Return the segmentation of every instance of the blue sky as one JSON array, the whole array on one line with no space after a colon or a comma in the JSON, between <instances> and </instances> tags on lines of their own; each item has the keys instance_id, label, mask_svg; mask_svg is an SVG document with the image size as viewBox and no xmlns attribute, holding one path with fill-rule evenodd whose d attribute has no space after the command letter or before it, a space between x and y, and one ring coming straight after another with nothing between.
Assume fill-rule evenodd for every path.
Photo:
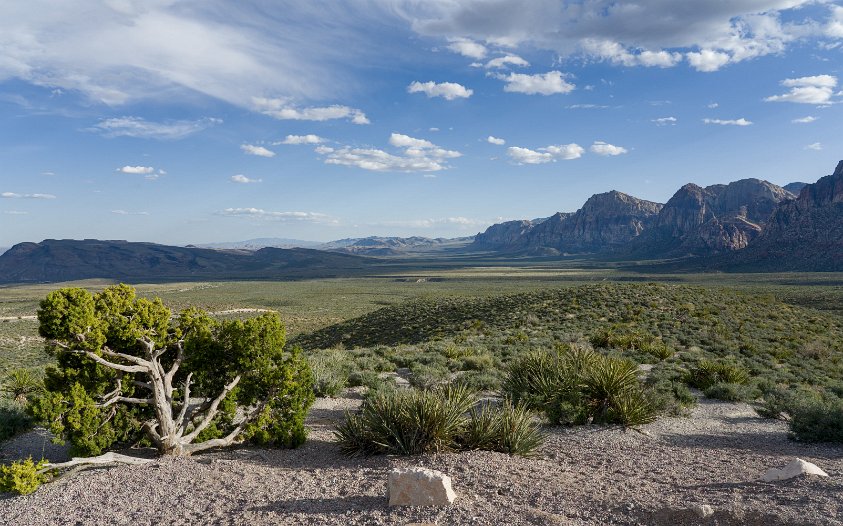
<instances>
[{"instance_id":1,"label":"blue sky","mask_svg":"<svg viewBox=\"0 0 843 526\"><path fill-rule=\"evenodd\" d=\"M49 238L101 238L180 244L272 237L324 240L375 235L465 236L481 231L494 222L576 210L590 195L614 189L663 203L686 182L708 185L754 176L779 184L814 180L831 172L843 153L843 3L826 1L770 0L699 1L411 0L248 2L156 0L139 1L65 2L31 0L0 5L0 246Z\"/></svg>"}]
</instances>

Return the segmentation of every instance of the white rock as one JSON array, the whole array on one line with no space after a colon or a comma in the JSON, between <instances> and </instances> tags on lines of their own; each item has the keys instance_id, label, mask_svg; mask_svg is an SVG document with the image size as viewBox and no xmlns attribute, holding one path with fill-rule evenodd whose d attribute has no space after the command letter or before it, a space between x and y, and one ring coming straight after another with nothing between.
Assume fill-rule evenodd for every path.
<instances>
[{"instance_id":1,"label":"white rock","mask_svg":"<svg viewBox=\"0 0 843 526\"><path fill-rule=\"evenodd\" d=\"M456 496L451 486L451 481L450 477L438 471L422 468L397 468L390 472L388 478L388 494L390 506L445 506L453 502Z\"/></svg>"},{"instance_id":2,"label":"white rock","mask_svg":"<svg viewBox=\"0 0 843 526\"><path fill-rule=\"evenodd\" d=\"M690 510L694 512L697 516L701 518L705 518L710 516L714 514L714 510L710 505L704 504L695 504L690 507Z\"/></svg>"},{"instance_id":3,"label":"white rock","mask_svg":"<svg viewBox=\"0 0 843 526\"><path fill-rule=\"evenodd\" d=\"M815 464L796 458L782 469L775 468L771 468L760 477L760 480L764 482L770 482L789 479L804 475L814 475L824 477L830 476L817 466Z\"/></svg>"}]
</instances>

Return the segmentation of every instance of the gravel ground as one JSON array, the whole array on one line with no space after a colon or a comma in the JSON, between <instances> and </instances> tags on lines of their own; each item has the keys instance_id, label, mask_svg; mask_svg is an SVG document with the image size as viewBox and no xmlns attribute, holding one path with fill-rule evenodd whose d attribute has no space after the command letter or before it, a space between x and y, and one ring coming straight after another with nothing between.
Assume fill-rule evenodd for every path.
<instances>
[{"instance_id":1,"label":"gravel ground","mask_svg":"<svg viewBox=\"0 0 843 526\"><path fill-rule=\"evenodd\" d=\"M748 405L702 401L689 418L667 418L642 428L647 434L594 426L571 429L548 429L549 437L538 458L526 459L488 452L401 457L378 457L351 460L340 455L332 442L331 425L360 402L352 393L350 397L318 400L309 416L310 440L297 450L237 449L215 452L186 459L165 459L149 465L91 469L69 474L25 497L0 497L0 525L144 525L148 524L307 525L507 524L512 525L843 525L843 448L826 445L804 445L788 440L784 424L759 418ZM385 497L387 474L393 467L422 466L440 470L451 476L458 498L447 508L389 508ZM831 478L804 478L768 484L755 481L768 467L782 467L797 456L821 466ZM0 455L5 459L44 452L59 461L66 452L44 443L44 434L33 433L16 439L0 447ZM709 504L715 515L702 519L688 509L695 504Z\"/></svg>"}]
</instances>

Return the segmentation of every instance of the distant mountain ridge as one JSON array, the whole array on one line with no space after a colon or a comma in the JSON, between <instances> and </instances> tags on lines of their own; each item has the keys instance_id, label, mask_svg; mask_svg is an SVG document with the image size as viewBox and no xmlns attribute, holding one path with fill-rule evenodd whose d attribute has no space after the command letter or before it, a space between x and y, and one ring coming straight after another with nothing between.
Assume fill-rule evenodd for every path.
<instances>
[{"instance_id":1,"label":"distant mountain ridge","mask_svg":"<svg viewBox=\"0 0 843 526\"><path fill-rule=\"evenodd\" d=\"M89 240L48 240L37 243L19 243L0 256L0 283L54 282L96 278L122 280L130 282L205 279L285 279L311 277L331 277L358 271L371 263L365 257L299 248L294 249L264 248L256 251L216 250L191 247L180 247L138 242Z\"/></svg>"},{"instance_id":2,"label":"distant mountain ridge","mask_svg":"<svg viewBox=\"0 0 843 526\"><path fill-rule=\"evenodd\" d=\"M229 242L221 242L187 245L187 247L205 248L222 250L231 249L256 250L269 247L278 248L318 248L322 243L318 242L284 238L255 238L249 240Z\"/></svg>"}]
</instances>

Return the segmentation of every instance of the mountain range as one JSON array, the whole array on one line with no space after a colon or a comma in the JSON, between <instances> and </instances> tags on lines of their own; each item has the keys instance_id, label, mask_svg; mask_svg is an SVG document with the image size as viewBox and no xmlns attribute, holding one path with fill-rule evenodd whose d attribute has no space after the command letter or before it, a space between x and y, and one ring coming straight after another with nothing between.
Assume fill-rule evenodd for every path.
<instances>
[{"instance_id":1,"label":"mountain range","mask_svg":"<svg viewBox=\"0 0 843 526\"><path fill-rule=\"evenodd\" d=\"M0 283L49 282L104 278L134 282L203 279L293 279L354 275L387 265L399 258L428 257L446 253L481 259L485 256L553 256L585 254L626 261L669 260L663 270L789 271L843 271L843 160L832 173L811 184L794 182L783 187L756 178L703 187L690 183L683 186L664 204L643 200L617 191L595 194L575 213L560 212L543 219L509 221L491 226L473 238L377 237L346 239L319 244L314 248L277 248L266 244L293 247L302 241L267 237L238 243L219 243L207 248L193 246L181 247L122 241L79 240L45 240L39 243L20 243L0 255Z\"/></svg>"}]
</instances>

